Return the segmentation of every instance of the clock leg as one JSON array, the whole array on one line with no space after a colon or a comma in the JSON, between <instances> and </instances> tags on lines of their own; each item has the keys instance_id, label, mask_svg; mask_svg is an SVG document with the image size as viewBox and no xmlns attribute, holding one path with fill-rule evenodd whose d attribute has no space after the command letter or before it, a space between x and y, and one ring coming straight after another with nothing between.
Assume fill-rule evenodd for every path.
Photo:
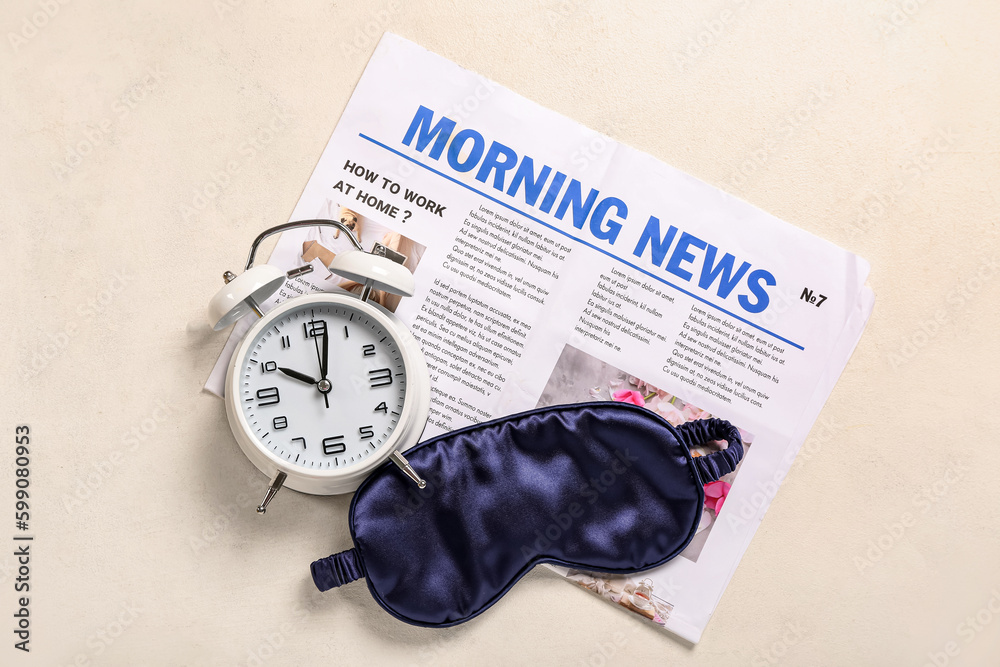
<instances>
[{"instance_id":1,"label":"clock leg","mask_svg":"<svg viewBox=\"0 0 1000 667\"><path fill-rule=\"evenodd\" d=\"M426 481L421 478L419 474L415 471L402 454L395 450L391 455L390 458L402 471L422 489L426 487Z\"/></svg>"},{"instance_id":2,"label":"clock leg","mask_svg":"<svg viewBox=\"0 0 1000 667\"><path fill-rule=\"evenodd\" d=\"M265 514L267 506L282 486L287 476L286 473L279 471L271 482L262 503L258 506L256 510L258 514Z\"/></svg>"}]
</instances>

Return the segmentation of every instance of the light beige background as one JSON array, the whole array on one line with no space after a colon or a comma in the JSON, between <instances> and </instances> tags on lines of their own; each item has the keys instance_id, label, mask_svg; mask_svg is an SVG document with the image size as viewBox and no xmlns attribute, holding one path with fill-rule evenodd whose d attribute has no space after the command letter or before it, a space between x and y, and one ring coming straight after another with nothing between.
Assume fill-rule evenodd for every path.
<instances>
[{"instance_id":1,"label":"light beige background","mask_svg":"<svg viewBox=\"0 0 1000 667\"><path fill-rule=\"evenodd\" d=\"M524 664L899 665L1000 663L1000 587L998 356L1000 141L1000 5L988 1L736 2L482 2L139 2L7 0L0 11L0 147L0 246L4 256L0 469L0 544L13 544L13 426L32 426L32 654L13 651L13 556L0 556L0 664L310 664ZM381 612L361 583L322 596L312 590L307 563L347 546L347 498L325 499L284 492L263 521L251 511L265 484L233 443L221 401L199 391L224 340L204 325L205 307L225 268L238 269L256 232L287 218L382 31L395 31L538 102L662 159L869 259L878 300L870 326L807 444L732 580L701 643L693 649L542 571L533 572L484 617L441 632L409 627ZM959 625L979 613L991 621L972 632Z\"/></svg>"}]
</instances>

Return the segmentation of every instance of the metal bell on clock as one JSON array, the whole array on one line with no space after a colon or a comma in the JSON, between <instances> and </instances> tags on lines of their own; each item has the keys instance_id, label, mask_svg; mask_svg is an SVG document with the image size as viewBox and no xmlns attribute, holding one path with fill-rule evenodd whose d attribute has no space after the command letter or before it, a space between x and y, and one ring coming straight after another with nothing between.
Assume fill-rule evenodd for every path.
<instances>
[{"instance_id":1,"label":"metal bell on clock","mask_svg":"<svg viewBox=\"0 0 1000 667\"><path fill-rule=\"evenodd\" d=\"M375 289L406 297L413 296L415 285L413 274L399 261L403 256L380 244L375 244L372 253L360 251L351 251L338 254L328 266L331 272L364 285L364 290L361 295L361 300L367 300L371 290ZM389 252L400 256L391 258Z\"/></svg>"},{"instance_id":2,"label":"metal bell on clock","mask_svg":"<svg viewBox=\"0 0 1000 667\"><path fill-rule=\"evenodd\" d=\"M217 331L225 328L252 311L259 317L262 315L258 304L271 296L285 283L286 272L271 265L264 264L251 268L238 276L227 270L223 275L226 285L212 297L209 306L209 323L213 325L213 329Z\"/></svg>"}]
</instances>

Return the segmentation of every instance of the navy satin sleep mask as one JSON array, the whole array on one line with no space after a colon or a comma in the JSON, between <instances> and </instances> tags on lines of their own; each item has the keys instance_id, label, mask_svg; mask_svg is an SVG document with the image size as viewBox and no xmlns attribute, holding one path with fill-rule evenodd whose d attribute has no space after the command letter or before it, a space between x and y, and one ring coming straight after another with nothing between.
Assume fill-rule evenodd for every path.
<instances>
[{"instance_id":1,"label":"navy satin sleep mask","mask_svg":"<svg viewBox=\"0 0 1000 667\"><path fill-rule=\"evenodd\" d=\"M406 452L409 463L425 477L428 486L420 490L392 464L383 465L361 484L352 502L348 518L355 547L311 563L315 586L324 591L364 577L375 600L393 616L416 626L444 627L468 621L492 605L536 564L544 562L595 572L632 573L661 565L681 552L697 531L704 503L703 485L733 471L744 453L739 431L723 419L691 421L676 428L650 410L619 402L596 402L538 409L461 429L429 440ZM728 448L693 459L688 449L716 440L727 440Z\"/></svg>"}]
</instances>

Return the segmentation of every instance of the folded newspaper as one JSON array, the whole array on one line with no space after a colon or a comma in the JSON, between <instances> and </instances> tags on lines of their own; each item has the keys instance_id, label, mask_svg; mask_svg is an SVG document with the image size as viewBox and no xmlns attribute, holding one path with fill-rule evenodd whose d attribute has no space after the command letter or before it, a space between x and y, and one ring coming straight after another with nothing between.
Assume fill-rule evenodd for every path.
<instances>
[{"instance_id":1,"label":"folded newspaper","mask_svg":"<svg viewBox=\"0 0 1000 667\"><path fill-rule=\"evenodd\" d=\"M614 576L554 568L569 580L692 642L697 642L747 546L860 337L873 307L874 295L865 285L868 262L640 152L618 143L392 34L383 36L290 219L331 218L350 222L366 248L378 241L402 253L416 278L417 294L400 302L386 301L420 341L431 375L433 396L425 438L477 422L544 405L602 400L627 401L653 410L675 425L716 415L738 425L749 447L737 471L705 487L706 507L697 535L680 556L663 566L632 576ZM335 289L341 281L326 269L330 258L348 247L345 236L315 227L283 233L268 263L287 269L311 263L315 271L290 280L263 308L267 309L292 295ZM251 321L237 324L205 388L220 395L228 362ZM562 531L556 517L532 546L540 551Z\"/></svg>"}]
</instances>

